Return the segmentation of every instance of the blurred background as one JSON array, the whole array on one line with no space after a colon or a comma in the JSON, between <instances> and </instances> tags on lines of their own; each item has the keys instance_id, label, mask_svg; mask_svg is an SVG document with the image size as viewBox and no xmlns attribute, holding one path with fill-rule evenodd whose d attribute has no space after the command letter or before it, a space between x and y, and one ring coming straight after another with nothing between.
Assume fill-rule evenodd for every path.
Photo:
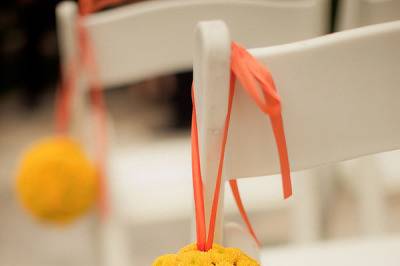
<instances>
[{"instance_id":1,"label":"blurred background","mask_svg":"<svg viewBox=\"0 0 400 266\"><path fill-rule=\"evenodd\" d=\"M61 1L39 0L3 0L0 4L0 228L0 265L15 266L80 265L84 266L97 265L93 233L94 216L89 214L70 226L49 226L37 222L22 209L14 194L16 166L24 149L34 141L53 133L54 99L60 70L55 19L55 6ZM192 78L191 69L183 72L165 76L158 76L132 84L109 89L104 92L113 127L112 152L110 168L114 178L112 188L120 217L124 217L121 226L130 240L127 244L134 265L149 265L154 258L162 253L173 252L190 242L192 229L192 192L189 143L190 139L189 127L191 114L190 87ZM313 170L312 178L305 172L294 174L294 199L287 201L281 200L280 178L276 176L252 178L239 181L243 197L256 230L264 246L270 248L341 239L350 239L400 233L400 168L398 162L399 152L391 152L336 165L329 165ZM352 27L400 19L400 1L355 1L361 6L376 2L387 6L377 6L381 20L366 22L359 18ZM299 202L306 201L319 212L317 233L297 232L296 212L305 211ZM378 188L384 198L378 207L381 211L366 207L361 211L359 206L365 206L363 192L357 191L357 182L370 182L372 187ZM346 29L346 25L339 28L338 19L342 8L352 0L328 1L329 32ZM365 178L364 172L348 172L348 164L356 164L370 166L372 160L377 165L373 178ZM226 194L226 219L240 221L229 190ZM364 222L365 217L372 217L372 225ZM284 0L289 4L297 0ZM310 190L309 185L318 187ZM127 1L132 4L139 1Z\"/></svg>"}]
</instances>

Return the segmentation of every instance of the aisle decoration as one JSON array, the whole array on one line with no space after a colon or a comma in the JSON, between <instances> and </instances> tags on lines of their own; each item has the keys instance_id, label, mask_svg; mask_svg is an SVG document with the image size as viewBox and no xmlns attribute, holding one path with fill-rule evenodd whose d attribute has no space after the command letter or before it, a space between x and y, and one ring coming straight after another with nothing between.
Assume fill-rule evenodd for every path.
<instances>
[{"instance_id":1,"label":"aisle decoration","mask_svg":"<svg viewBox=\"0 0 400 266\"><path fill-rule=\"evenodd\" d=\"M89 34L82 23L82 17L105 6L104 0L99 4L91 4L86 0L82 0L80 4L80 15L77 22L77 36L79 51L63 70L61 86L57 93L56 106L56 131L54 135L39 141L25 151L17 172L16 190L22 205L34 216L41 221L50 223L63 224L71 222L89 211L97 201L102 218L106 215L108 208L106 189L105 170L107 149L107 134L106 111L102 93L102 88L96 64L94 53ZM81 144L70 135L72 99L76 89L77 77L80 72L85 72L88 78L91 108L95 126L93 136L95 149L93 160L89 158ZM111 4L116 4L113 0Z\"/></svg>"}]
</instances>

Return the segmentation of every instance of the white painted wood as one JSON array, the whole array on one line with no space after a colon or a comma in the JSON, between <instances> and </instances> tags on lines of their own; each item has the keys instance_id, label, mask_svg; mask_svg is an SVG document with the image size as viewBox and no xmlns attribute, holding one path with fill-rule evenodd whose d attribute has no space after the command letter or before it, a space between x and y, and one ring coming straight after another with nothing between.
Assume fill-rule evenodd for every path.
<instances>
[{"instance_id":1,"label":"white painted wood","mask_svg":"<svg viewBox=\"0 0 400 266\"><path fill-rule=\"evenodd\" d=\"M107 86L119 85L125 83L140 80L157 75L172 73L183 70L190 69L192 65L192 43L193 29L198 21L205 20L221 19L225 21L231 30L231 37L249 47L258 47L262 45L274 45L318 36L326 33L328 28L328 9L326 0L289 0L285 1L235 0L163 0L161 1L146 1L142 3L136 3L112 10L90 15L83 22L92 35L103 82Z\"/></svg>"},{"instance_id":2,"label":"white painted wood","mask_svg":"<svg viewBox=\"0 0 400 266\"><path fill-rule=\"evenodd\" d=\"M70 133L83 144L86 144L88 139L87 136L88 133L87 126L88 119L87 118L88 111L85 86L82 75L79 75L78 63L77 61L79 53L77 29L77 25L78 11L76 3L66 1L59 4L56 9L58 43L60 51L61 67L61 73L63 77L71 75L72 71L76 73L76 78L73 86L76 88L72 91L71 102L71 124Z\"/></svg>"},{"instance_id":3,"label":"white painted wood","mask_svg":"<svg viewBox=\"0 0 400 266\"><path fill-rule=\"evenodd\" d=\"M253 55L267 66L272 73L282 100L284 121L292 171L307 169L321 165L345 160L369 154L400 148L399 136L400 132L400 107L397 100L400 96L398 88L400 81L400 54L398 50L400 43L400 21L330 35L310 40L273 47L249 50ZM269 175L279 173L278 157L269 121L237 84L232 113L230 132L226 148L225 177L234 178ZM222 87L217 91L213 88L200 85L210 81L199 81L194 79L198 95L208 95L212 102L218 102L225 106L227 98L223 98L220 90L228 91L228 87ZM199 124L199 131L210 135L214 132L219 119L219 128L223 128L223 121L215 111L212 124ZM216 81L217 75L203 75L209 65L194 64L194 75ZM208 104L205 98L196 99L199 117L203 116ZM212 24L203 24L197 29L204 33L212 30ZM196 55L218 57L210 47L208 56L202 51L196 50ZM229 65L211 65L213 73L220 73L221 69ZM210 160L203 160L202 164L212 165ZM214 147L214 153L218 153L218 147ZM217 42L213 38L208 42ZM223 34L220 39L227 38Z\"/></svg>"},{"instance_id":4,"label":"white painted wood","mask_svg":"<svg viewBox=\"0 0 400 266\"><path fill-rule=\"evenodd\" d=\"M61 65L65 71L67 65L73 63L71 62L75 57L78 52L77 41L76 29L77 9L77 5L72 2L62 2L57 6L56 13L58 33L59 46L61 59Z\"/></svg>"},{"instance_id":5,"label":"white painted wood","mask_svg":"<svg viewBox=\"0 0 400 266\"><path fill-rule=\"evenodd\" d=\"M214 21L210 22L200 22L196 32L196 51L193 63L195 68L202 69L194 74L194 83L201 88L206 87L208 90L195 89L195 102L202 102L197 109L197 120L199 132L200 161L209 163L201 163L201 170L204 188L204 200L206 206L211 206L213 198L215 183L215 179L218 167L221 145L222 130L221 123L226 118L227 100L221 102L220 99L228 99L229 94L228 90L220 89L229 87L230 79L230 37L226 25L221 21ZM222 243L222 230L215 231L215 242ZM205 208L205 214L207 230L208 233L208 222L210 218L210 208ZM223 206L221 198L223 198L223 189L221 189L220 197L219 214L223 213ZM216 228L222 228L222 220L220 215L217 215Z\"/></svg>"},{"instance_id":6,"label":"white painted wood","mask_svg":"<svg viewBox=\"0 0 400 266\"><path fill-rule=\"evenodd\" d=\"M323 224L325 202L321 199L325 198L320 188L323 187L323 182L327 182L332 173L328 171L328 176L320 169L315 169L312 171L301 171L293 174L294 191L294 195L291 201L293 205L291 209L291 226L292 226L290 235L291 239L291 242L299 244L310 242L320 241L324 231ZM326 171L328 169L322 169Z\"/></svg>"},{"instance_id":7,"label":"white painted wood","mask_svg":"<svg viewBox=\"0 0 400 266\"><path fill-rule=\"evenodd\" d=\"M338 169L340 172L340 176L345 179L346 184L354 194L354 196L357 206L358 217L361 231L364 235L378 235L384 233L387 217L387 209L385 189L382 169L374 156L343 162Z\"/></svg>"},{"instance_id":8,"label":"white painted wood","mask_svg":"<svg viewBox=\"0 0 400 266\"><path fill-rule=\"evenodd\" d=\"M129 249L129 237L127 237L128 231L121 221L117 220L115 216L110 217L99 224L100 230L97 235L99 236L99 252L103 252L103 254L100 253L98 257L99 261L98 265L119 265L123 266L132 264L132 258L131 260L132 253Z\"/></svg>"}]
</instances>

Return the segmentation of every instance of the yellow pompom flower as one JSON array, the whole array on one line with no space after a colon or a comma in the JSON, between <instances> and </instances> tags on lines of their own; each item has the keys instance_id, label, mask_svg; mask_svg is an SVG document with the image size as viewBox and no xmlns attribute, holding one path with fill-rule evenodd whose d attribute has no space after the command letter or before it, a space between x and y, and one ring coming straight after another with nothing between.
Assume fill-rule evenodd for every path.
<instances>
[{"instance_id":1,"label":"yellow pompom flower","mask_svg":"<svg viewBox=\"0 0 400 266\"><path fill-rule=\"evenodd\" d=\"M196 244L191 244L181 249L177 254L169 254L161 256L153 262L152 266L234 266L259 266L260 264L245 254L240 250L236 248L225 248L217 244L213 244L213 248L206 252L198 251Z\"/></svg>"},{"instance_id":2,"label":"yellow pompom flower","mask_svg":"<svg viewBox=\"0 0 400 266\"><path fill-rule=\"evenodd\" d=\"M85 155L78 143L67 137L55 137L42 140L31 147L24 155L18 171L16 188L19 198L26 209L41 221L50 222L62 224L70 222L87 211L93 204L96 198L98 181L95 168Z\"/></svg>"}]
</instances>

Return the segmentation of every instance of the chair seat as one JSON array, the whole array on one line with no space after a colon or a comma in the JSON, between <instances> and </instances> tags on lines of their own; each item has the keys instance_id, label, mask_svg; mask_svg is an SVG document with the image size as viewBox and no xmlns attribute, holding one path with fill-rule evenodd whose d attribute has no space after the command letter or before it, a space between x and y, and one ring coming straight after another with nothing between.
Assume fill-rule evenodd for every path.
<instances>
[{"instance_id":1,"label":"chair seat","mask_svg":"<svg viewBox=\"0 0 400 266\"><path fill-rule=\"evenodd\" d=\"M392 266L396 266L400 265L400 236L393 236L391 237L386 237L366 239L348 240L339 240L309 245L305 246L272 248L262 250L261 259L262 265L285 266L348 266L375 266L379 265Z\"/></svg>"}]
</instances>

